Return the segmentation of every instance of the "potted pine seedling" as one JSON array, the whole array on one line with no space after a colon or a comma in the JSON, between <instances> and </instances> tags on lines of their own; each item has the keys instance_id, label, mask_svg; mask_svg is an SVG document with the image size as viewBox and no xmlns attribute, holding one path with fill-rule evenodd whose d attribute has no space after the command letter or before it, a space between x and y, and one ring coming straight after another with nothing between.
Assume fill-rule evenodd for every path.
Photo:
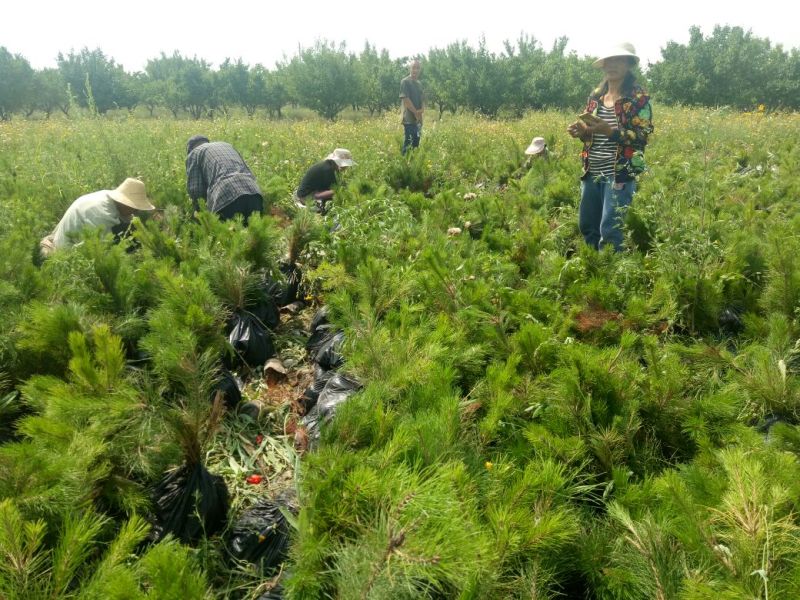
<instances>
[{"instance_id":1,"label":"potted pine seedling","mask_svg":"<svg viewBox=\"0 0 800 600\"><path fill-rule=\"evenodd\" d=\"M275 353L270 331L276 328L279 323L280 317L273 287L246 266L233 263L229 259L223 258L215 262L208 273L212 288L231 315L227 322L226 332L233 355L226 358L226 367L231 368L242 366L251 369L263 364Z\"/></svg>"},{"instance_id":2,"label":"potted pine seedling","mask_svg":"<svg viewBox=\"0 0 800 600\"><path fill-rule=\"evenodd\" d=\"M168 421L182 449L183 464L167 472L156 486L153 493L153 502L156 514L156 524L153 537L157 541L167 534L171 534L183 542L191 544L198 542L202 537L209 537L221 531L226 524L229 505L229 493L222 476L210 474L205 466L203 458L205 454L204 449L210 442L214 435L224 412L222 395L218 394L210 407L204 398L186 398L182 407L170 413Z\"/></svg>"},{"instance_id":3,"label":"potted pine seedling","mask_svg":"<svg viewBox=\"0 0 800 600\"><path fill-rule=\"evenodd\" d=\"M309 211L303 210L298 212L293 221L286 231L287 256L285 260L280 263L279 268L285 279L285 291L279 302L280 307L290 306L297 302L303 302L305 294L301 287L302 271L298 263L300 256L309 243L319 237L320 229L315 215Z\"/></svg>"}]
</instances>

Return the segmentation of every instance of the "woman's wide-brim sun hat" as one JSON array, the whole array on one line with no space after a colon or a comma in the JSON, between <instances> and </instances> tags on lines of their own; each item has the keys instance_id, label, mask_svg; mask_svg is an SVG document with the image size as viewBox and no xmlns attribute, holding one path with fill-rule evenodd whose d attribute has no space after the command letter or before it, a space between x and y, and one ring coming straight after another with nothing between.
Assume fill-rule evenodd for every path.
<instances>
[{"instance_id":1,"label":"woman's wide-brim sun hat","mask_svg":"<svg viewBox=\"0 0 800 600\"><path fill-rule=\"evenodd\" d=\"M108 196L114 201L137 210L149 211L155 209L148 199L146 193L145 185L142 181L132 178L128 178L115 189L108 192Z\"/></svg>"},{"instance_id":2,"label":"woman's wide-brim sun hat","mask_svg":"<svg viewBox=\"0 0 800 600\"><path fill-rule=\"evenodd\" d=\"M350 151L342 148L337 148L326 157L326 160L332 160L340 167L349 167L358 164L353 159Z\"/></svg>"},{"instance_id":3,"label":"woman's wide-brim sun hat","mask_svg":"<svg viewBox=\"0 0 800 600\"><path fill-rule=\"evenodd\" d=\"M635 63L639 63L639 58L637 55L633 44L626 42L610 48L596 60L593 62L593 66L597 68L602 68L605 60L609 58L622 56L631 57Z\"/></svg>"},{"instance_id":4,"label":"woman's wide-brim sun hat","mask_svg":"<svg viewBox=\"0 0 800 600\"><path fill-rule=\"evenodd\" d=\"M525 151L525 155L537 155L542 153L546 149L546 145L544 137L534 137L531 143Z\"/></svg>"}]
</instances>

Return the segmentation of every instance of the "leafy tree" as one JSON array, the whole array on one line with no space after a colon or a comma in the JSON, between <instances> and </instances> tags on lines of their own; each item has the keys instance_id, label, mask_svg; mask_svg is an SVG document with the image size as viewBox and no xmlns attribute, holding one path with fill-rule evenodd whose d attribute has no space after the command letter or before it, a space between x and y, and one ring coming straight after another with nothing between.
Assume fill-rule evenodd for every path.
<instances>
[{"instance_id":1,"label":"leafy tree","mask_svg":"<svg viewBox=\"0 0 800 600\"><path fill-rule=\"evenodd\" d=\"M505 54L502 58L507 82L507 90L504 105L518 115L528 108L542 102L536 95L540 88L536 79L547 79L536 72L544 69L546 65L546 54L535 39L526 35L521 35L515 44L505 41Z\"/></svg>"},{"instance_id":2,"label":"leafy tree","mask_svg":"<svg viewBox=\"0 0 800 600\"><path fill-rule=\"evenodd\" d=\"M399 104L399 83L404 75L404 67L401 61L391 59L387 50L383 49L379 54L374 45L367 43L358 58L359 92L358 104L368 109L371 115L391 109Z\"/></svg>"},{"instance_id":3,"label":"leafy tree","mask_svg":"<svg viewBox=\"0 0 800 600\"><path fill-rule=\"evenodd\" d=\"M770 89L783 101L788 100L780 83L782 77L792 74L789 59L780 47L772 48L770 40L757 37L740 27L716 26L710 36L704 37L699 27L690 28L690 41L685 45L670 41L662 51L662 60L651 66L649 74L661 100L670 103L700 104L709 106L730 105L739 108L749 108L761 103L774 102ZM796 82L792 87L796 90Z\"/></svg>"},{"instance_id":4,"label":"leafy tree","mask_svg":"<svg viewBox=\"0 0 800 600\"><path fill-rule=\"evenodd\" d=\"M458 108L466 104L467 86L467 73L460 66L455 53L450 51L454 44L445 49L431 49L425 62L423 73L427 105L437 106L439 113L439 118L447 110L454 114Z\"/></svg>"},{"instance_id":5,"label":"leafy tree","mask_svg":"<svg viewBox=\"0 0 800 600\"><path fill-rule=\"evenodd\" d=\"M160 57L148 61L145 70L148 77L147 90L148 94L157 98L160 104L168 109L176 118L183 107L183 97L180 92L179 85L180 73L185 59L176 51L171 57L162 53Z\"/></svg>"},{"instance_id":6,"label":"leafy tree","mask_svg":"<svg viewBox=\"0 0 800 600\"><path fill-rule=\"evenodd\" d=\"M346 53L344 43L337 47L332 43L319 41L311 48L302 50L288 65L288 71L292 88L299 101L327 119L334 120L341 111L356 99L355 91L358 85L358 78L354 67L355 57Z\"/></svg>"},{"instance_id":7,"label":"leafy tree","mask_svg":"<svg viewBox=\"0 0 800 600\"><path fill-rule=\"evenodd\" d=\"M129 105L130 101L129 94L130 90L126 88L125 73L121 65L117 65L113 59L108 58L99 48L91 51L84 47L79 53L71 52L66 55L59 53L57 61L59 70L75 95L79 105L86 107L94 106L98 113L103 114L113 107Z\"/></svg>"},{"instance_id":8,"label":"leafy tree","mask_svg":"<svg viewBox=\"0 0 800 600\"><path fill-rule=\"evenodd\" d=\"M462 49L462 57L463 63L471 75L468 81L467 105L470 109L490 117L495 117L502 105L507 92L508 82L505 76L503 61L494 54L487 50L485 40L481 39L477 50L465 45Z\"/></svg>"},{"instance_id":9,"label":"leafy tree","mask_svg":"<svg viewBox=\"0 0 800 600\"><path fill-rule=\"evenodd\" d=\"M247 65L240 58L234 63L228 58L221 64L217 73L217 95L224 112L228 112L229 106L236 105L253 107L258 105L258 100L253 97L249 97L250 71ZM252 115L253 110L248 109L248 114Z\"/></svg>"},{"instance_id":10,"label":"leafy tree","mask_svg":"<svg viewBox=\"0 0 800 600\"><path fill-rule=\"evenodd\" d=\"M12 113L21 109L25 104L31 92L33 81L33 71L28 61L19 54L12 54L4 47L0 47L0 97L0 120L10 120Z\"/></svg>"},{"instance_id":11,"label":"leafy tree","mask_svg":"<svg viewBox=\"0 0 800 600\"><path fill-rule=\"evenodd\" d=\"M189 59L184 59L183 68L180 75L178 88L186 109L194 119L200 119L207 111L215 106L216 102L214 77L209 64L204 60L195 58Z\"/></svg>"},{"instance_id":12,"label":"leafy tree","mask_svg":"<svg viewBox=\"0 0 800 600\"><path fill-rule=\"evenodd\" d=\"M68 116L71 103L66 82L58 69L52 68L34 72L32 91L26 104L26 116L30 116L35 110L41 110L48 119L52 112L58 109Z\"/></svg>"},{"instance_id":13,"label":"leafy tree","mask_svg":"<svg viewBox=\"0 0 800 600\"><path fill-rule=\"evenodd\" d=\"M162 104L170 110L175 118L182 109L188 111L194 119L198 119L206 113L215 103L215 83L210 66L206 61L195 58L186 58L176 51L170 57L163 53L159 58L148 60L145 70L151 81L160 83L150 86L150 92L159 95Z\"/></svg>"},{"instance_id":14,"label":"leafy tree","mask_svg":"<svg viewBox=\"0 0 800 600\"><path fill-rule=\"evenodd\" d=\"M275 115L278 119L282 117L281 110L290 100L290 95L287 83L287 72L283 67L275 71L268 71L264 70L263 74L264 78L264 105L271 116Z\"/></svg>"},{"instance_id":15,"label":"leafy tree","mask_svg":"<svg viewBox=\"0 0 800 600\"><path fill-rule=\"evenodd\" d=\"M163 103L161 92L162 82L151 79L147 73L139 73L134 76L139 95L139 100L140 104L146 107L149 113L150 117L154 116L155 109Z\"/></svg>"}]
</instances>

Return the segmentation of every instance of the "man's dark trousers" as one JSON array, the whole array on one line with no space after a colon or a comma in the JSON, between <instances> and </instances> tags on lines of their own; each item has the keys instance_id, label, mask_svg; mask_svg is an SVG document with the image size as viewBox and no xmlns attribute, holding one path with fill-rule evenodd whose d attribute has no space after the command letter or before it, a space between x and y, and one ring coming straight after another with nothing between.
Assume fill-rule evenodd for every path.
<instances>
[{"instance_id":1,"label":"man's dark trousers","mask_svg":"<svg viewBox=\"0 0 800 600\"><path fill-rule=\"evenodd\" d=\"M412 124L404 124L404 141L402 149L402 154L405 154L409 146L415 148L419 146L420 140L420 129L419 124L416 123Z\"/></svg>"}]
</instances>

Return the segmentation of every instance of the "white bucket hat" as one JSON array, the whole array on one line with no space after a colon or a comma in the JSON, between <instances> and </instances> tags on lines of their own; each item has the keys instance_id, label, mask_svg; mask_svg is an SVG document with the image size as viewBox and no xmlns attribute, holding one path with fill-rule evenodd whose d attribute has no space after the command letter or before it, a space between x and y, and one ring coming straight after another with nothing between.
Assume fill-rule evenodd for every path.
<instances>
[{"instance_id":1,"label":"white bucket hat","mask_svg":"<svg viewBox=\"0 0 800 600\"><path fill-rule=\"evenodd\" d=\"M340 167L349 167L358 164L352 159L352 155L349 150L341 148L337 148L331 153L326 157L326 160L332 160Z\"/></svg>"},{"instance_id":2,"label":"white bucket hat","mask_svg":"<svg viewBox=\"0 0 800 600\"><path fill-rule=\"evenodd\" d=\"M139 210L149 211L155 209L146 196L145 184L140 180L132 178L128 178L115 189L108 192L108 196L114 201L129 207Z\"/></svg>"},{"instance_id":3,"label":"white bucket hat","mask_svg":"<svg viewBox=\"0 0 800 600\"><path fill-rule=\"evenodd\" d=\"M525 155L537 155L541 153L546 149L546 145L545 141L543 137L534 137L531 143L525 151Z\"/></svg>"},{"instance_id":4,"label":"white bucket hat","mask_svg":"<svg viewBox=\"0 0 800 600\"><path fill-rule=\"evenodd\" d=\"M614 57L623 56L632 57L635 63L639 63L639 58L632 43L625 42L611 48L605 53L601 55L598 59L593 62L593 66L597 68L602 68L605 59Z\"/></svg>"}]
</instances>

